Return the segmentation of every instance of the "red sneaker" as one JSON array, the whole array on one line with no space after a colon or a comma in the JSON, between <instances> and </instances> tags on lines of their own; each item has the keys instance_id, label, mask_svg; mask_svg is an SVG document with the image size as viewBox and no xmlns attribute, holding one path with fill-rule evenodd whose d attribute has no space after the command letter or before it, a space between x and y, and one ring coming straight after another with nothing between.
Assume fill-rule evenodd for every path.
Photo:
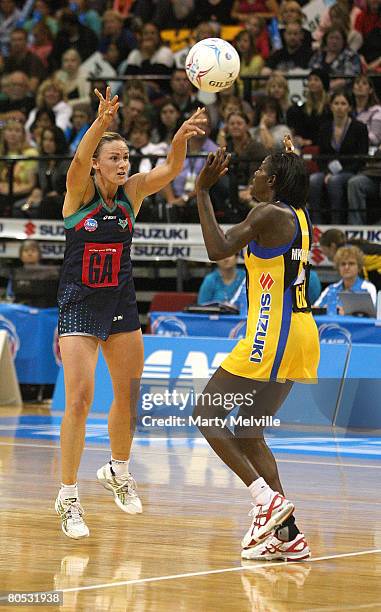
<instances>
[{"instance_id":1,"label":"red sneaker","mask_svg":"<svg viewBox=\"0 0 381 612\"><path fill-rule=\"evenodd\" d=\"M279 493L275 492L270 503L266 505L254 505L248 516L253 516L252 524L244 536L241 543L242 548L246 549L255 546L274 534L275 528L282 524L294 511L294 504Z\"/></svg>"},{"instance_id":2,"label":"red sneaker","mask_svg":"<svg viewBox=\"0 0 381 612\"><path fill-rule=\"evenodd\" d=\"M294 540L287 542L282 541L275 535L263 542L250 548L243 549L241 555L242 559L259 560L272 560L295 561L299 561L307 559L311 556L311 552L305 537L303 533L299 533Z\"/></svg>"}]
</instances>

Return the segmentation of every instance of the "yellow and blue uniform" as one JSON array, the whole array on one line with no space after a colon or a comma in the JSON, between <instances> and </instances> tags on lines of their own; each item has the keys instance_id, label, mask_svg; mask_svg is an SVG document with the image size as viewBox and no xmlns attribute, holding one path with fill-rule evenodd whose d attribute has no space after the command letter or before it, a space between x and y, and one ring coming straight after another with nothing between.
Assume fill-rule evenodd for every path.
<instances>
[{"instance_id":1,"label":"yellow and blue uniform","mask_svg":"<svg viewBox=\"0 0 381 612\"><path fill-rule=\"evenodd\" d=\"M273 248L260 246L254 240L249 243L245 255L245 263L247 276L248 316L246 337L238 343L228 357L222 362L221 367L234 375L264 381L272 381L297 380L307 382L317 378L317 370L319 362L320 352L317 326L312 316L308 296L309 265L308 261L312 240L312 228L306 210L290 207L295 217L295 234L288 244Z\"/></svg>"}]
</instances>

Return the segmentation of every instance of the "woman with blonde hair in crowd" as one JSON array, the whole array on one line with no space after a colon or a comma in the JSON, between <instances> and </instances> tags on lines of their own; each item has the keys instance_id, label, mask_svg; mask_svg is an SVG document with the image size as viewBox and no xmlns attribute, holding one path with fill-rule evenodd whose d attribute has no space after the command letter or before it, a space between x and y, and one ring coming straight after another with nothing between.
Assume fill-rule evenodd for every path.
<instances>
[{"instance_id":1,"label":"woman with blonde hair in crowd","mask_svg":"<svg viewBox=\"0 0 381 612\"><path fill-rule=\"evenodd\" d=\"M364 264L364 256L361 250L356 246L352 245L348 245L339 248L336 253L334 259L334 264L341 277L339 281L331 284L322 292L320 296L314 304L314 306L327 307L327 314L331 315L344 314L343 307L339 297L340 292L345 291L349 291L357 293L365 291L369 293L375 306L376 303L377 293L375 285L361 277Z\"/></svg>"},{"instance_id":2,"label":"woman with blonde hair in crowd","mask_svg":"<svg viewBox=\"0 0 381 612\"><path fill-rule=\"evenodd\" d=\"M42 82L37 91L36 102L36 106L29 114L25 127L28 132L36 117L37 111L43 107L46 107L50 109L55 113L56 125L64 131L70 126L70 120L72 113L72 109L70 105L67 101L66 91L62 82L53 78L49 78Z\"/></svg>"},{"instance_id":3,"label":"woman with blonde hair in crowd","mask_svg":"<svg viewBox=\"0 0 381 612\"><path fill-rule=\"evenodd\" d=\"M332 115L329 106L329 75L321 69L315 69L310 72L307 81L307 86L305 92L305 101L303 105L293 104L289 109L287 113L287 125L289 125L295 136L295 142L300 147L317 145L320 127L321 123L326 120Z\"/></svg>"},{"instance_id":4,"label":"woman with blonde hair in crowd","mask_svg":"<svg viewBox=\"0 0 381 612\"><path fill-rule=\"evenodd\" d=\"M9 182L10 164L3 162L0 165L0 216L10 216L12 206L15 200L28 195L35 186L37 161L17 161L13 168L13 181L12 196L10 195ZM9 119L5 124L2 131L2 135L0 145L0 155L5 156L9 158L21 156L28 157L38 156L38 151L31 146L27 139L24 126L20 121L13 119Z\"/></svg>"},{"instance_id":5,"label":"woman with blonde hair in crowd","mask_svg":"<svg viewBox=\"0 0 381 612\"><path fill-rule=\"evenodd\" d=\"M279 29L284 29L288 23L293 23L297 22L301 24L304 20L305 16L299 3L295 0L283 0L280 6L279 15Z\"/></svg>"},{"instance_id":6,"label":"woman with blonde hair in crowd","mask_svg":"<svg viewBox=\"0 0 381 612\"><path fill-rule=\"evenodd\" d=\"M266 95L277 100L281 108L281 117L282 123L287 124L287 112L290 106L289 93L289 88L288 83L286 79L282 73L276 71L268 78L266 86Z\"/></svg>"},{"instance_id":7,"label":"woman with blonde hair in crowd","mask_svg":"<svg viewBox=\"0 0 381 612\"><path fill-rule=\"evenodd\" d=\"M279 30L281 37L283 46L287 45L285 44L284 34L286 26L291 23L299 23L302 27L305 20L306 17L299 3L295 0L283 0L280 7L279 24ZM302 45L306 47L307 51L311 48L312 40L311 32L303 27L302 28L303 34L303 40Z\"/></svg>"}]
</instances>

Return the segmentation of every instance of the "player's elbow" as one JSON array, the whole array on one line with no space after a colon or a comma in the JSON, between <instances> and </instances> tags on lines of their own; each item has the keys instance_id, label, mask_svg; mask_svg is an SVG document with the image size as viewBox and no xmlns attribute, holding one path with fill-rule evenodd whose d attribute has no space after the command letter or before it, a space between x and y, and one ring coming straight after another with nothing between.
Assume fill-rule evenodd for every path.
<instances>
[{"instance_id":1,"label":"player's elbow","mask_svg":"<svg viewBox=\"0 0 381 612\"><path fill-rule=\"evenodd\" d=\"M231 243L227 237L221 237L221 241L217 244L207 245L207 252L210 260L214 262L219 261L225 258L236 254L240 250L236 245Z\"/></svg>"},{"instance_id":2,"label":"player's elbow","mask_svg":"<svg viewBox=\"0 0 381 612\"><path fill-rule=\"evenodd\" d=\"M224 249L219 248L214 246L211 247L207 247L207 253L210 261L212 262L216 262L223 259L229 255L226 255Z\"/></svg>"}]
</instances>

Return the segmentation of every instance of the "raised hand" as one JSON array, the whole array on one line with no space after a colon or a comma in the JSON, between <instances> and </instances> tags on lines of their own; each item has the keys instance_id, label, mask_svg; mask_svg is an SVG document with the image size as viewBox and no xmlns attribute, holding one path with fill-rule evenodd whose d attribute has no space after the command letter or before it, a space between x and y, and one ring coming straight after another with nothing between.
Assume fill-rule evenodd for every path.
<instances>
[{"instance_id":1,"label":"raised hand","mask_svg":"<svg viewBox=\"0 0 381 612\"><path fill-rule=\"evenodd\" d=\"M111 100L111 91L110 87L106 87L106 95L104 98L97 88L94 92L99 99L98 114L103 126L106 128L111 124L119 108L120 104L118 100L118 96L116 94Z\"/></svg>"},{"instance_id":2,"label":"raised hand","mask_svg":"<svg viewBox=\"0 0 381 612\"><path fill-rule=\"evenodd\" d=\"M207 121L205 114L205 108L198 108L194 114L187 120L185 121L176 133L173 138L173 142L187 141L194 136L201 135L205 135L205 131L201 128Z\"/></svg>"},{"instance_id":3,"label":"raised hand","mask_svg":"<svg viewBox=\"0 0 381 612\"><path fill-rule=\"evenodd\" d=\"M208 155L206 162L197 179L196 184L196 189L209 189L223 176L228 172L228 166L230 161L231 155L226 153L225 148L218 148L217 151Z\"/></svg>"},{"instance_id":4,"label":"raised hand","mask_svg":"<svg viewBox=\"0 0 381 612\"><path fill-rule=\"evenodd\" d=\"M290 135L285 135L283 141L284 146L285 148L285 152L288 153L293 153L295 152L295 148Z\"/></svg>"}]
</instances>

